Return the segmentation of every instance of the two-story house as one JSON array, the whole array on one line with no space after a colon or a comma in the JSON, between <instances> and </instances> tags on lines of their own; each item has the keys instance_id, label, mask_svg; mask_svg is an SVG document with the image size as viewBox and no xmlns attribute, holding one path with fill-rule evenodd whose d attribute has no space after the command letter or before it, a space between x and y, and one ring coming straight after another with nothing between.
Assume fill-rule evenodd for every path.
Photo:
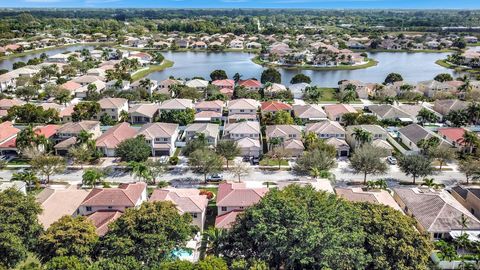
<instances>
[{"instance_id":1,"label":"two-story house","mask_svg":"<svg viewBox=\"0 0 480 270\"><path fill-rule=\"evenodd\" d=\"M94 117L95 120L99 120L104 114L109 115L114 121L118 121L120 118L122 112L128 112L129 108L128 107L128 100L123 98L112 98L108 97L100 100L98 102L100 106L100 112L95 116Z\"/></svg>"},{"instance_id":2,"label":"two-story house","mask_svg":"<svg viewBox=\"0 0 480 270\"><path fill-rule=\"evenodd\" d=\"M345 139L346 130L337 122L328 120L326 121L311 123L307 124L305 128L305 133L307 134L311 132L312 132L318 136L318 138L323 139L333 138Z\"/></svg>"},{"instance_id":3,"label":"two-story house","mask_svg":"<svg viewBox=\"0 0 480 270\"><path fill-rule=\"evenodd\" d=\"M80 205L75 214L84 216L89 215L98 211L119 211L123 212L128 208L137 208L144 202L147 200L147 184L143 182L138 182L134 183L121 183L118 188L93 188Z\"/></svg>"},{"instance_id":4,"label":"two-story house","mask_svg":"<svg viewBox=\"0 0 480 270\"><path fill-rule=\"evenodd\" d=\"M163 189L155 189L150 197L149 202L162 201L170 201L175 205L177 209L180 214L190 214L192 218L192 224L198 227L203 232L206 216L206 211L208 203L207 195L200 195L200 191L197 189L193 189L165 188Z\"/></svg>"},{"instance_id":5,"label":"two-story house","mask_svg":"<svg viewBox=\"0 0 480 270\"><path fill-rule=\"evenodd\" d=\"M141 124L152 123L159 113L159 106L156 104L134 104L129 110L129 115L130 123L135 124Z\"/></svg>"},{"instance_id":6,"label":"two-story house","mask_svg":"<svg viewBox=\"0 0 480 270\"><path fill-rule=\"evenodd\" d=\"M74 145L79 134L83 131L92 134L92 139L96 139L101 136L102 133L100 129L100 122L96 121L82 121L78 122L71 122L63 124L57 131L54 140L56 144L54 147L56 154L61 155L66 155L69 149Z\"/></svg>"},{"instance_id":7,"label":"two-story house","mask_svg":"<svg viewBox=\"0 0 480 270\"><path fill-rule=\"evenodd\" d=\"M221 121L223 112L224 104L224 102L220 100L214 100L212 101L205 101L197 102L195 105L195 122L202 122Z\"/></svg>"},{"instance_id":8,"label":"two-story house","mask_svg":"<svg viewBox=\"0 0 480 270\"><path fill-rule=\"evenodd\" d=\"M262 148L261 145L261 133L260 126L259 122L255 121L243 121L245 122L232 123L226 124L223 135L223 138L228 139L235 140L237 143L240 150L242 156L249 157L258 157L261 153Z\"/></svg>"},{"instance_id":9,"label":"two-story house","mask_svg":"<svg viewBox=\"0 0 480 270\"><path fill-rule=\"evenodd\" d=\"M302 127L297 125L273 125L266 127L266 136L269 148L271 150L276 147L282 147L286 150L293 156L299 156L303 153L304 147L302 140Z\"/></svg>"},{"instance_id":10,"label":"two-story house","mask_svg":"<svg viewBox=\"0 0 480 270\"><path fill-rule=\"evenodd\" d=\"M193 123L188 125L184 131L185 135L185 139L187 143L188 142L195 138L200 134L203 134L208 143L208 145L216 146L219 136L219 126L218 124L206 123Z\"/></svg>"},{"instance_id":11,"label":"two-story house","mask_svg":"<svg viewBox=\"0 0 480 270\"><path fill-rule=\"evenodd\" d=\"M175 143L177 140L179 132L179 125L170 123L157 123L152 123L146 124L139 129L137 135L143 135L147 143L151 146L152 150L152 156L170 156L174 153L175 149Z\"/></svg>"},{"instance_id":12,"label":"two-story house","mask_svg":"<svg viewBox=\"0 0 480 270\"><path fill-rule=\"evenodd\" d=\"M237 122L241 120L253 121L257 120L257 112L260 106L259 102L253 99L238 99L232 100L227 102L228 118L228 123L233 123Z\"/></svg>"}]
</instances>

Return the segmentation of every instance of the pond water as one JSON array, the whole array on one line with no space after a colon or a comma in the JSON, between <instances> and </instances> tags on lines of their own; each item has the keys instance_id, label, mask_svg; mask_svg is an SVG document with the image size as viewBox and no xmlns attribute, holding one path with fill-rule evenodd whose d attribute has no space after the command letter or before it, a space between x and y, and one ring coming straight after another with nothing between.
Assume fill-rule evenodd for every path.
<instances>
[{"instance_id":1,"label":"pond water","mask_svg":"<svg viewBox=\"0 0 480 270\"><path fill-rule=\"evenodd\" d=\"M435 61L446 57L450 53L417 53L395 52L375 52L368 55L379 62L376 66L367 69L351 70L313 71L314 70L279 69L282 76L282 83L288 85L291 78L298 73L302 73L310 76L312 80L312 84L324 87L333 87L337 86L338 81L346 79L354 79L366 82L383 82L385 78L389 73L394 72L400 73L405 80L413 84L421 81L433 79L434 76L440 73L449 73L454 75L454 71L435 64ZM174 61L174 66L168 69L150 74L149 77L156 80L162 80L172 76L179 78L191 78L195 76L199 76L209 80L209 74L216 69L222 69L226 71L228 76L231 77L237 72L242 75L242 78L260 78L263 67L252 62L251 60L255 55L250 53L236 52L213 53L203 52L168 52L164 54L165 58Z\"/></svg>"},{"instance_id":2,"label":"pond water","mask_svg":"<svg viewBox=\"0 0 480 270\"><path fill-rule=\"evenodd\" d=\"M70 52L84 49L88 49L90 50L94 48L96 46L90 45L71 45L73 46L69 46L58 48L53 48L49 50L41 52L36 53L32 53L25 56L12 58L4 60L0 60L0 69L5 69L12 70L13 68L13 63L22 61L26 63L29 60L38 57L43 53L47 54L49 56L68 51L70 51Z\"/></svg>"}]
</instances>

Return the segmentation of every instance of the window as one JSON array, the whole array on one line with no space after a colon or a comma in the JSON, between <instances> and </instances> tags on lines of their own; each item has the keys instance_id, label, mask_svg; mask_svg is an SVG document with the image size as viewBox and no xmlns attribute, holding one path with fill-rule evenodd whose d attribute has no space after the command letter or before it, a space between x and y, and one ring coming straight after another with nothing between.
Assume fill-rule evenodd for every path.
<instances>
[{"instance_id":1,"label":"window","mask_svg":"<svg viewBox=\"0 0 480 270\"><path fill-rule=\"evenodd\" d=\"M442 238L442 233L434 233L433 237L434 239L438 239Z\"/></svg>"},{"instance_id":2,"label":"window","mask_svg":"<svg viewBox=\"0 0 480 270\"><path fill-rule=\"evenodd\" d=\"M227 211L227 207L221 207L221 211Z\"/></svg>"},{"instance_id":3,"label":"window","mask_svg":"<svg viewBox=\"0 0 480 270\"><path fill-rule=\"evenodd\" d=\"M90 211L88 212L92 211L92 207L90 206L86 206L86 211Z\"/></svg>"},{"instance_id":4,"label":"window","mask_svg":"<svg viewBox=\"0 0 480 270\"><path fill-rule=\"evenodd\" d=\"M108 209L112 209L113 207L112 206L108 206Z\"/></svg>"},{"instance_id":5,"label":"window","mask_svg":"<svg viewBox=\"0 0 480 270\"><path fill-rule=\"evenodd\" d=\"M475 211L472 207L470 210L471 213L475 215Z\"/></svg>"},{"instance_id":6,"label":"window","mask_svg":"<svg viewBox=\"0 0 480 270\"><path fill-rule=\"evenodd\" d=\"M243 210L245 208L242 206L240 206L239 209Z\"/></svg>"},{"instance_id":7,"label":"window","mask_svg":"<svg viewBox=\"0 0 480 270\"><path fill-rule=\"evenodd\" d=\"M197 213L191 213L192 218L197 218Z\"/></svg>"}]
</instances>

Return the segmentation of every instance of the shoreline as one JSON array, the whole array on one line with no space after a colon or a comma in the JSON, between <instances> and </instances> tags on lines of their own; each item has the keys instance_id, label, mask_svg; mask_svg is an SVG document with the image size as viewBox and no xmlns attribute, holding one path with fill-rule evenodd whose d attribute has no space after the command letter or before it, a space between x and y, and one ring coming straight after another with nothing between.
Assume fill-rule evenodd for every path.
<instances>
[{"instance_id":1,"label":"shoreline","mask_svg":"<svg viewBox=\"0 0 480 270\"><path fill-rule=\"evenodd\" d=\"M284 69L289 69L306 70L325 71L348 70L353 70L364 69L372 67L377 65L379 62L374 59L370 58L368 58L368 62L364 64L355 66L343 66L321 67L307 65L303 66L296 66L280 65L261 61L257 55L256 57L252 58L251 61L256 64L263 66L270 67L276 67Z\"/></svg>"},{"instance_id":2,"label":"shoreline","mask_svg":"<svg viewBox=\"0 0 480 270\"><path fill-rule=\"evenodd\" d=\"M451 69L457 72L466 72L474 74L478 74L480 73L480 69L471 68L460 66L453 64L447 62L446 59L440 59L436 61L435 60L435 64L448 69Z\"/></svg>"},{"instance_id":3,"label":"shoreline","mask_svg":"<svg viewBox=\"0 0 480 270\"><path fill-rule=\"evenodd\" d=\"M146 68L137 71L132 74L131 77L132 81L136 81L140 80L144 78L153 72L162 71L171 67L174 65L174 62L170 60L165 59L160 65L151 65Z\"/></svg>"},{"instance_id":4,"label":"shoreline","mask_svg":"<svg viewBox=\"0 0 480 270\"><path fill-rule=\"evenodd\" d=\"M45 52L52 50L71 47L76 46L82 46L82 45L86 46L107 45L112 45L116 43L110 42L87 42L85 43L79 43L67 44L63 45L44 48L31 50L13 54L2 56L0 58L0 62L6 60L28 56L28 55L40 53Z\"/></svg>"}]
</instances>

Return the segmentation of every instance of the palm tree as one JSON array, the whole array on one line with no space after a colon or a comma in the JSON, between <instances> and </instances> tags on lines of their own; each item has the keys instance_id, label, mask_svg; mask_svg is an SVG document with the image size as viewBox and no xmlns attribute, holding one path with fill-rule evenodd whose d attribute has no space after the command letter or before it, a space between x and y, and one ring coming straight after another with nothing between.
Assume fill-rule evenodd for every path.
<instances>
[{"instance_id":1,"label":"palm tree","mask_svg":"<svg viewBox=\"0 0 480 270\"><path fill-rule=\"evenodd\" d=\"M128 164L128 166L131 171L131 173L134 177L139 179L142 181L146 182L152 179L150 168L144 163L142 162L135 162L133 161Z\"/></svg>"},{"instance_id":2,"label":"palm tree","mask_svg":"<svg viewBox=\"0 0 480 270\"><path fill-rule=\"evenodd\" d=\"M469 117L471 125L472 124L477 124L480 118L480 104L477 102L472 102L466 109L467 114Z\"/></svg>"},{"instance_id":3,"label":"palm tree","mask_svg":"<svg viewBox=\"0 0 480 270\"><path fill-rule=\"evenodd\" d=\"M15 173L13 174L11 180L12 181L18 181L25 182L27 186L27 189L29 189L33 187L35 185L37 185L39 180L35 173L31 171L23 171L25 172Z\"/></svg>"},{"instance_id":4,"label":"palm tree","mask_svg":"<svg viewBox=\"0 0 480 270\"><path fill-rule=\"evenodd\" d=\"M82 176L82 182L84 185L88 185L92 187L93 189L97 184L97 183L101 182L105 175L103 172L97 169L89 169L85 170Z\"/></svg>"},{"instance_id":5,"label":"palm tree","mask_svg":"<svg viewBox=\"0 0 480 270\"><path fill-rule=\"evenodd\" d=\"M478 145L480 141L476 133L470 131L466 131L463 136L463 139L466 146L468 147L470 155L472 152L473 154L473 149Z\"/></svg>"},{"instance_id":6,"label":"palm tree","mask_svg":"<svg viewBox=\"0 0 480 270\"><path fill-rule=\"evenodd\" d=\"M221 229L212 227L205 231L204 236L206 240L206 253L211 255L218 256L220 253L220 248L223 242L223 238L227 235L224 229Z\"/></svg>"},{"instance_id":7,"label":"palm tree","mask_svg":"<svg viewBox=\"0 0 480 270\"><path fill-rule=\"evenodd\" d=\"M122 110L120 113L119 118L121 123L122 122L128 122L129 120L129 116L128 111Z\"/></svg>"},{"instance_id":8,"label":"palm tree","mask_svg":"<svg viewBox=\"0 0 480 270\"><path fill-rule=\"evenodd\" d=\"M88 132L84 130L80 131L80 132L77 137L77 145L81 145L85 144L93 138L93 134Z\"/></svg>"},{"instance_id":9,"label":"palm tree","mask_svg":"<svg viewBox=\"0 0 480 270\"><path fill-rule=\"evenodd\" d=\"M433 178L424 178L423 181L422 186L426 186L430 188L437 189L443 186L444 185L435 183Z\"/></svg>"},{"instance_id":10,"label":"palm tree","mask_svg":"<svg viewBox=\"0 0 480 270\"><path fill-rule=\"evenodd\" d=\"M355 128L353 134L353 136L358 143L358 147L372 140L372 133L363 129L359 128Z\"/></svg>"}]
</instances>

